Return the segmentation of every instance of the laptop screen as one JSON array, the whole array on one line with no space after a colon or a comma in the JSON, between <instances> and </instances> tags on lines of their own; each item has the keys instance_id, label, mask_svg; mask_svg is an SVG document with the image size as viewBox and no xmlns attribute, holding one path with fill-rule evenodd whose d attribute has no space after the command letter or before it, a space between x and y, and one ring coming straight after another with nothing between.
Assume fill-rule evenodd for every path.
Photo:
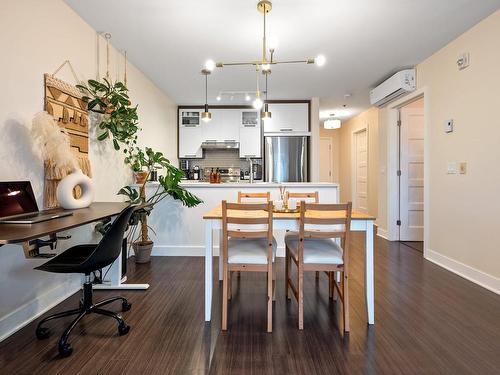
<instances>
[{"instance_id":1,"label":"laptop screen","mask_svg":"<svg viewBox=\"0 0 500 375\"><path fill-rule=\"evenodd\" d=\"M38 212L38 207L33 192L30 181L19 181L17 182L0 182L0 218L15 215L27 213Z\"/></svg>"}]
</instances>

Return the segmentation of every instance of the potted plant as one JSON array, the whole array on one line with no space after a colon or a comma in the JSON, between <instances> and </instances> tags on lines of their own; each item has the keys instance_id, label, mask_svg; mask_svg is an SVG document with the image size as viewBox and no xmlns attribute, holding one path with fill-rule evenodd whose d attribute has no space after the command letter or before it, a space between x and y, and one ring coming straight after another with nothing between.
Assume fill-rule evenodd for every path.
<instances>
[{"instance_id":1,"label":"potted plant","mask_svg":"<svg viewBox=\"0 0 500 375\"><path fill-rule=\"evenodd\" d=\"M88 103L88 109L101 115L99 121L98 127L101 131L97 138L101 142L109 138L112 139L114 149L118 151L123 148L125 164L129 165L134 173L139 188L125 186L117 193L127 197L130 202L146 204L143 210L137 211L132 219L133 223L140 224L140 236L132 241L137 262L149 262L153 243L149 235L150 229L154 232L148 225L148 217L155 205L168 196L172 197L188 207L196 206L202 202L199 198L189 192L179 185L184 173L170 163L163 153L155 151L148 147L144 149L137 147L137 134L140 129L138 123L137 106L132 106L128 93L127 87L121 82L112 83L105 78L102 82L89 80L87 85L80 85L76 86L85 94L82 99ZM161 170L165 173L157 178L159 183L153 194L147 198L145 186L152 171Z\"/></svg>"},{"instance_id":2,"label":"potted plant","mask_svg":"<svg viewBox=\"0 0 500 375\"><path fill-rule=\"evenodd\" d=\"M137 148L133 155L134 162L138 162L141 169L145 170L147 174L145 180L138 188L127 186L122 188L118 193L127 197L130 202L144 204L145 208L135 214L135 220L141 225L140 236L134 240L132 245L135 253L137 263L145 263L150 261L150 257L153 246L153 242L149 235L149 229L153 230L148 224L148 217L155 205L167 197L170 196L179 201L184 205L188 207L196 206L202 202L199 198L182 188L179 184L184 174L181 170L175 167L164 157L163 153L154 151L147 146L144 151ZM166 174L158 176L159 183L153 194L148 197L146 195L146 183L151 172L162 168Z\"/></svg>"}]
</instances>

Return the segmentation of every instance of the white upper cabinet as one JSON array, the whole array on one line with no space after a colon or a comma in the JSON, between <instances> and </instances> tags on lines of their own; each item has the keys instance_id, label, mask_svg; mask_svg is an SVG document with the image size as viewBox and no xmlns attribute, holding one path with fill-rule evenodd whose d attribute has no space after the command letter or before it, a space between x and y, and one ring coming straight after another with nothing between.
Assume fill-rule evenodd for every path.
<instances>
[{"instance_id":1,"label":"white upper cabinet","mask_svg":"<svg viewBox=\"0 0 500 375\"><path fill-rule=\"evenodd\" d=\"M302 132L309 132L309 107L308 103L270 103L268 106L272 115L271 119L265 121L264 126L264 132L267 133L274 132L285 133Z\"/></svg>"},{"instance_id":2,"label":"white upper cabinet","mask_svg":"<svg viewBox=\"0 0 500 375\"><path fill-rule=\"evenodd\" d=\"M261 158L262 154L261 149L262 142L260 120L258 111L246 110L240 110L241 114L239 132L240 147L239 152L240 158Z\"/></svg>"},{"instance_id":3,"label":"white upper cabinet","mask_svg":"<svg viewBox=\"0 0 500 375\"><path fill-rule=\"evenodd\" d=\"M212 120L208 122L201 122L203 141L233 141L238 142L239 138L239 134L240 114L241 110L237 109L210 109L212 116Z\"/></svg>"},{"instance_id":4,"label":"white upper cabinet","mask_svg":"<svg viewBox=\"0 0 500 375\"><path fill-rule=\"evenodd\" d=\"M202 158L203 154L201 146L202 140L201 111L197 109L183 109L179 111L179 158Z\"/></svg>"}]
</instances>

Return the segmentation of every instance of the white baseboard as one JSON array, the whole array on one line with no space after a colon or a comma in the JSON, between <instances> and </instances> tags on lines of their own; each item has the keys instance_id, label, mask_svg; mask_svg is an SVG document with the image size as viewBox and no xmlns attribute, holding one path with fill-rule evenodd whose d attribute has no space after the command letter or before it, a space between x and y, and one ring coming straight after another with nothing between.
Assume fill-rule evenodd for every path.
<instances>
[{"instance_id":1,"label":"white baseboard","mask_svg":"<svg viewBox=\"0 0 500 375\"><path fill-rule=\"evenodd\" d=\"M455 260L427 248L425 255L426 259L450 271L495 293L500 295L500 279L494 276L488 274Z\"/></svg>"},{"instance_id":2,"label":"white baseboard","mask_svg":"<svg viewBox=\"0 0 500 375\"><path fill-rule=\"evenodd\" d=\"M378 227L377 230L377 236L378 236L384 239L389 240L388 230Z\"/></svg>"},{"instance_id":3,"label":"white baseboard","mask_svg":"<svg viewBox=\"0 0 500 375\"><path fill-rule=\"evenodd\" d=\"M154 246L151 255L154 256L192 256L205 257L205 246L169 246L161 245L159 246ZM284 246L278 246L276 257L285 257L285 251ZM214 256L219 256L219 247L214 245Z\"/></svg>"},{"instance_id":4,"label":"white baseboard","mask_svg":"<svg viewBox=\"0 0 500 375\"><path fill-rule=\"evenodd\" d=\"M4 317L0 318L0 342L16 332L40 316L78 291L81 287L81 279L77 278L76 280L64 282L46 293L41 295L21 306Z\"/></svg>"}]
</instances>

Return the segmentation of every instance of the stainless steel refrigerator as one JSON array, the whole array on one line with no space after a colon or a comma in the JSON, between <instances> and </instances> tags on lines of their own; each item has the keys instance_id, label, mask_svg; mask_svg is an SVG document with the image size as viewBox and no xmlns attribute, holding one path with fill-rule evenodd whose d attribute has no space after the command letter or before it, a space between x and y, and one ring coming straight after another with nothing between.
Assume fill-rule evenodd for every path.
<instances>
[{"instance_id":1,"label":"stainless steel refrigerator","mask_svg":"<svg viewBox=\"0 0 500 375\"><path fill-rule=\"evenodd\" d=\"M308 182L308 136L265 136L265 181L270 182Z\"/></svg>"}]
</instances>

